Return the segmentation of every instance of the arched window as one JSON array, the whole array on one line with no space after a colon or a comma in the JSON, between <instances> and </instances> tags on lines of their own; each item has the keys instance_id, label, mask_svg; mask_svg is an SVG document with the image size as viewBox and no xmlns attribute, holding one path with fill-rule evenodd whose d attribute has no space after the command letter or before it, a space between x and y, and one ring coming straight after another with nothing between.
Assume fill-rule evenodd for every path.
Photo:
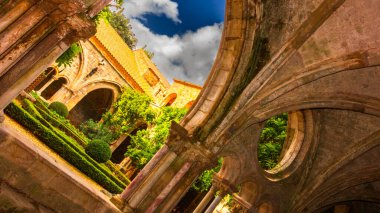
<instances>
[{"instance_id":1,"label":"arched window","mask_svg":"<svg viewBox=\"0 0 380 213\"><path fill-rule=\"evenodd\" d=\"M33 82L33 83L28 86L25 90L28 92L32 91L33 90L37 91L39 90L53 78L53 76L57 74L57 72L53 67L49 67L36 78Z\"/></svg>"},{"instance_id":2,"label":"arched window","mask_svg":"<svg viewBox=\"0 0 380 213\"><path fill-rule=\"evenodd\" d=\"M165 98L164 105L165 106L171 106L176 99L177 98L177 94L173 93L169 95Z\"/></svg>"},{"instance_id":3,"label":"arched window","mask_svg":"<svg viewBox=\"0 0 380 213\"><path fill-rule=\"evenodd\" d=\"M190 101L184 106L186 109L190 109L190 108L194 103L196 101L193 100L191 101Z\"/></svg>"},{"instance_id":4,"label":"arched window","mask_svg":"<svg viewBox=\"0 0 380 213\"><path fill-rule=\"evenodd\" d=\"M41 96L47 100L49 100L57 91L61 89L64 84L67 84L67 80L65 78L61 77L60 77L52 83L43 91L42 90Z\"/></svg>"}]
</instances>

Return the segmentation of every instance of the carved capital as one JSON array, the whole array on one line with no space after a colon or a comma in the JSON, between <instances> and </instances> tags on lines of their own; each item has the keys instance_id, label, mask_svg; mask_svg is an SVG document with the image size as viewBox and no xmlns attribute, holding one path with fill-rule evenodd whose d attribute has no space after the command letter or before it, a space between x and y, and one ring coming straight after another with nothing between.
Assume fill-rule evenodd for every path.
<instances>
[{"instance_id":1,"label":"carved capital","mask_svg":"<svg viewBox=\"0 0 380 213\"><path fill-rule=\"evenodd\" d=\"M229 181L219 176L218 174L214 173L213 177L212 184L221 191L227 193L232 194L236 192L238 192L238 188L233 184Z\"/></svg>"},{"instance_id":2,"label":"carved capital","mask_svg":"<svg viewBox=\"0 0 380 213\"><path fill-rule=\"evenodd\" d=\"M209 168L217 165L217 158L205 147L200 144L201 143L196 143L193 137L189 136L187 130L175 122L172 122L170 130L170 134L166 144L171 151L175 153L183 159L188 162L193 162L193 168L198 168L202 170L205 168Z\"/></svg>"}]
</instances>

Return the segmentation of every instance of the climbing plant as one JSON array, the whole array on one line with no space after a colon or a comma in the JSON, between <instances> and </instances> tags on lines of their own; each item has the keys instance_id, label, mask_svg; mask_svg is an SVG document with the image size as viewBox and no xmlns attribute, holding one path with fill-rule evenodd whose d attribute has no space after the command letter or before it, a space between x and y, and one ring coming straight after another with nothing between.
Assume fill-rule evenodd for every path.
<instances>
[{"instance_id":1,"label":"climbing plant","mask_svg":"<svg viewBox=\"0 0 380 213\"><path fill-rule=\"evenodd\" d=\"M57 62L58 66L62 66L66 67L71 65L74 59L78 54L82 52L82 49L78 43L73 43L63 54L56 59L56 64Z\"/></svg>"}]
</instances>

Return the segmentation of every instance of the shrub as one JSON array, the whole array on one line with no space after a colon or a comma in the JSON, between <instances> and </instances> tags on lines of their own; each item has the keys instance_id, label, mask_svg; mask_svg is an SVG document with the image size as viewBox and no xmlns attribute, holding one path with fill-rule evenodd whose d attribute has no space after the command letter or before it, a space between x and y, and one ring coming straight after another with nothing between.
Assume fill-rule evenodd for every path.
<instances>
[{"instance_id":1,"label":"shrub","mask_svg":"<svg viewBox=\"0 0 380 213\"><path fill-rule=\"evenodd\" d=\"M90 119L80 125L80 131L84 133L89 139L97 139L103 141L107 143L111 143L116 137L116 135L104 125L103 124L99 122L95 122L94 120Z\"/></svg>"},{"instance_id":2,"label":"shrub","mask_svg":"<svg viewBox=\"0 0 380 213\"><path fill-rule=\"evenodd\" d=\"M27 128L43 142L52 149L56 152L63 158L73 165L107 190L112 193L121 193L126 184L121 182L112 176L108 176L102 172L101 167L97 166L89 161L84 155L80 154L80 150L76 149L65 141L60 137L53 131L45 126L39 121L19 106L13 103L12 103L4 110L7 114L16 120L22 125Z\"/></svg>"},{"instance_id":3,"label":"shrub","mask_svg":"<svg viewBox=\"0 0 380 213\"><path fill-rule=\"evenodd\" d=\"M57 102L53 102L49 105L49 109L53 110L59 114L60 115L66 118L68 115L69 114L68 109L64 103L56 101Z\"/></svg>"},{"instance_id":4,"label":"shrub","mask_svg":"<svg viewBox=\"0 0 380 213\"><path fill-rule=\"evenodd\" d=\"M94 139L88 144L85 150L87 154L93 158L95 160L100 163L103 163L109 160L110 159L112 154L110 149L108 143L98 139Z\"/></svg>"}]
</instances>

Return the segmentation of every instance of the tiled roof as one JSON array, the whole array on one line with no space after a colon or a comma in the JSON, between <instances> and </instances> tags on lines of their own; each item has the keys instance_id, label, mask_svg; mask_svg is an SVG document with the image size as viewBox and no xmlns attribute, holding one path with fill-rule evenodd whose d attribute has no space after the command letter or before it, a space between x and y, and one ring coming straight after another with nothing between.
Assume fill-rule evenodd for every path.
<instances>
[{"instance_id":1,"label":"tiled roof","mask_svg":"<svg viewBox=\"0 0 380 213\"><path fill-rule=\"evenodd\" d=\"M106 49L128 73L133 79L142 89L148 95L152 96L152 89L148 83L144 78L139 71L134 53L128 46L124 41L118 34L114 28L107 22L104 20L100 19L97 28L97 32L95 36ZM128 78L128 75L123 77ZM122 75L124 74L118 70Z\"/></svg>"}]
</instances>

